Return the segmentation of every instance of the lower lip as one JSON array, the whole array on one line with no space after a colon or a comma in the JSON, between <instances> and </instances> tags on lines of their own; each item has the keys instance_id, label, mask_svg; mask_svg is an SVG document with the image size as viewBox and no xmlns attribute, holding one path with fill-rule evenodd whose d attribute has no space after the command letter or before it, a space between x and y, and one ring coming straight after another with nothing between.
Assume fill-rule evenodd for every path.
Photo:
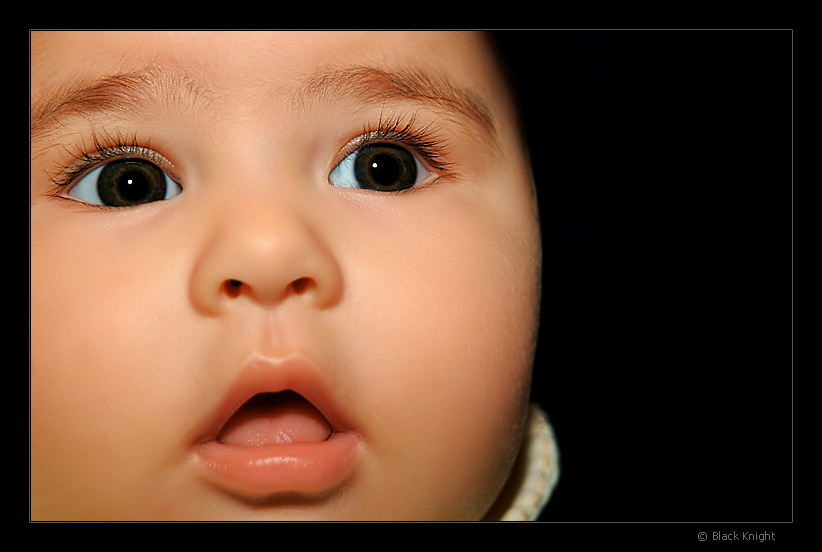
<instances>
[{"instance_id":1,"label":"lower lip","mask_svg":"<svg viewBox=\"0 0 822 552\"><path fill-rule=\"evenodd\" d=\"M325 441L296 443L261 446L245 446L229 445L213 440L197 445L195 455L207 479L228 492L252 500L258 500L284 493L297 493L307 495L318 495L329 491L341 484L351 475L355 467L360 436L353 432L337 432Z\"/></svg>"}]
</instances>

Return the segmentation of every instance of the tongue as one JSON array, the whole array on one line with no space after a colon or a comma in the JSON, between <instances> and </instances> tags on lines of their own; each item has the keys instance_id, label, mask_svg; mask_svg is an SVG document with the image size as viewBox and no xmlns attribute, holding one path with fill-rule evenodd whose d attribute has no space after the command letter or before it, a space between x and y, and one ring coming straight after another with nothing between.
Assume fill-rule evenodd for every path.
<instances>
[{"instance_id":1,"label":"tongue","mask_svg":"<svg viewBox=\"0 0 822 552\"><path fill-rule=\"evenodd\" d=\"M219 441L226 444L254 447L304 442L318 442L326 440L333 430L324 416L304 398L292 392L257 394L239 409L222 428L218 436Z\"/></svg>"}]
</instances>

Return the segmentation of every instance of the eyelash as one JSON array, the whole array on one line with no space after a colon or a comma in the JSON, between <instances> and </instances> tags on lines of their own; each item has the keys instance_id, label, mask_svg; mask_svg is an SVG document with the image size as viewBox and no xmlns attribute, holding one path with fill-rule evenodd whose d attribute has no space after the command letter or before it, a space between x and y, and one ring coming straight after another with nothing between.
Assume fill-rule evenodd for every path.
<instances>
[{"instance_id":1,"label":"eyelash","mask_svg":"<svg viewBox=\"0 0 822 552\"><path fill-rule=\"evenodd\" d=\"M417 153L430 168L440 173L440 176L450 176L453 163L446 160L447 150L447 142L432 131L430 124L425 126L418 126L414 115L405 119L399 115L387 120L380 118L378 122L373 129L368 126L363 127L362 133L351 141L342 151L341 159L360 148L374 143L391 142L406 147L413 153ZM411 188L405 192L415 189Z\"/></svg>"},{"instance_id":2,"label":"eyelash","mask_svg":"<svg viewBox=\"0 0 822 552\"><path fill-rule=\"evenodd\" d=\"M376 126L365 125L361 134L349 142L340 154L342 158L367 145L384 142L396 143L419 155L430 168L439 173L439 177L450 176L453 164L445 159L447 152L447 142L435 134L430 125L417 126L416 117L412 115L405 119L400 115L387 119L380 118ZM75 160L51 179L56 187L53 195L58 196L92 170L108 162L124 158L133 157L144 159L155 164L177 182L181 181L173 174L173 165L164 157L146 145L141 145L135 136L93 134L92 138L93 146L88 151L83 147L73 154ZM418 188L414 188L393 193L407 193Z\"/></svg>"},{"instance_id":3,"label":"eyelash","mask_svg":"<svg viewBox=\"0 0 822 552\"><path fill-rule=\"evenodd\" d=\"M69 166L63 169L51 179L57 188L53 195L57 196L69 188L88 172L108 162L126 158L139 158L150 162L169 174L175 181L180 182L173 173L173 165L164 157L149 147L147 141L145 146L140 144L135 136L127 138L121 135L101 135L96 134L92 135L93 147L88 151L83 147L72 155L75 159Z\"/></svg>"}]
</instances>

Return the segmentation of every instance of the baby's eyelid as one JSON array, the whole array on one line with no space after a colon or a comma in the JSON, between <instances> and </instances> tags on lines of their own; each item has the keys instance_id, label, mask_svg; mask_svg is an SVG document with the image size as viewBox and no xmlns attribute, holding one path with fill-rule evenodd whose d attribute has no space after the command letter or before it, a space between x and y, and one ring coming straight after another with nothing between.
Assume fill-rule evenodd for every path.
<instances>
[{"instance_id":1,"label":"baby's eyelid","mask_svg":"<svg viewBox=\"0 0 822 552\"><path fill-rule=\"evenodd\" d=\"M348 143L340 152L336 157L335 161L332 165L332 172L340 167L341 164L347 160L351 159L354 154L370 146L376 146L384 144L392 145L406 150L414 159L418 168L423 169L427 173L419 177L420 182L414 185L411 189L420 188L435 179L444 176L448 164L444 162L437 162L433 155L427 155L408 143L398 139L386 139L372 138L367 134L358 137ZM433 165L442 165L442 168L438 168Z\"/></svg>"},{"instance_id":2,"label":"baby's eyelid","mask_svg":"<svg viewBox=\"0 0 822 552\"><path fill-rule=\"evenodd\" d=\"M96 150L88 153L82 153L64 170L52 179L60 190L68 190L83 178L108 163L128 158L144 160L155 165L173 181L182 187L182 178L174 164L163 155L151 148L134 144L127 144L118 142L108 146L99 143Z\"/></svg>"},{"instance_id":3,"label":"baby's eyelid","mask_svg":"<svg viewBox=\"0 0 822 552\"><path fill-rule=\"evenodd\" d=\"M370 145L385 143L396 145L406 149L422 162L428 171L443 174L447 172L451 165L444 157L446 146L446 141L428 126L420 126L416 124L414 115L406 122L401 118L382 120L372 129L364 132L350 140L341 150L335 164L358 149Z\"/></svg>"}]
</instances>

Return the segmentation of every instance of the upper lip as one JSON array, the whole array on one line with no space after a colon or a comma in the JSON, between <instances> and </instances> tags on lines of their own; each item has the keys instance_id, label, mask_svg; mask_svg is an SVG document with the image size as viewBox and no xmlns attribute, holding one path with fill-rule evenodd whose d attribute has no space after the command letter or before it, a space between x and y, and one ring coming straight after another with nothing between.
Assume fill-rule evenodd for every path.
<instances>
[{"instance_id":1,"label":"upper lip","mask_svg":"<svg viewBox=\"0 0 822 552\"><path fill-rule=\"evenodd\" d=\"M284 391L291 391L300 395L309 402L326 418L334 432L353 430L349 420L328 389L317 367L304 357L295 355L280 359L270 359L256 356L246 362L218 405L204 422L197 434L196 441L201 443L217 439L220 430L236 411L252 397L261 393L278 393Z\"/></svg>"}]
</instances>

